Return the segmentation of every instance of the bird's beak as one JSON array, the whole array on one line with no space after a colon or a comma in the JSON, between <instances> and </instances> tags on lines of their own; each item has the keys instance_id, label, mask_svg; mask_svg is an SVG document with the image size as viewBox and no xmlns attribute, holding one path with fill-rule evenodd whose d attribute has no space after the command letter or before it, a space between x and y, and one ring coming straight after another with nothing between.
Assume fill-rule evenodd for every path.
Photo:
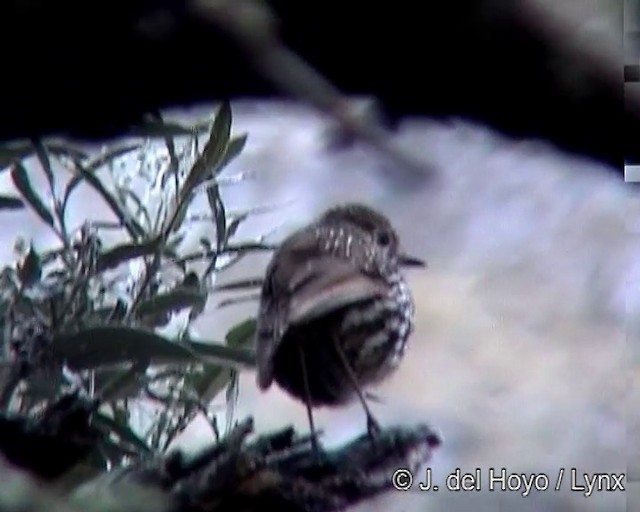
<instances>
[{"instance_id":1,"label":"bird's beak","mask_svg":"<svg viewBox=\"0 0 640 512\"><path fill-rule=\"evenodd\" d=\"M409 255L404 254L400 254L398 260L400 266L415 267L426 267L427 263L424 261Z\"/></svg>"}]
</instances>

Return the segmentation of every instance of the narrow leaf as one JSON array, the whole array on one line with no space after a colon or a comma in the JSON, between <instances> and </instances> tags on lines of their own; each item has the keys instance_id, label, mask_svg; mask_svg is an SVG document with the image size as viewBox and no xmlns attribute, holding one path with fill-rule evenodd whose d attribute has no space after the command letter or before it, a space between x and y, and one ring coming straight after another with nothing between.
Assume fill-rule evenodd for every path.
<instances>
[{"instance_id":1,"label":"narrow leaf","mask_svg":"<svg viewBox=\"0 0 640 512\"><path fill-rule=\"evenodd\" d=\"M127 261L140 257L153 255L159 246L159 241L156 239L141 244L131 243L126 243L115 247L105 252L98 257L97 262L97 270L101 272L108 269L114 268Z\"/></svg>"},{"instance_id":2,"label":"narrow leaf","mask_svg":"<svg viewBox=\"0 0 640 512\"><path fill-rule=\"evenodd\" d=\"M209 168L207 173L211 175L215 174L222 163L226 153L230 138L232 119L232 114L229 102L225 101L219 108L214 120L209 139L203 151L203 156L206 164Z\"/></svg>"},{"instance_id":3,"label":"narrow leaf","mask_svg":"<svg viewBox=\"0 0 640 512\"><path fill-rule=\"evenodd\" d=\"M51 349L54 356L64 361L71 369L80 370L131 362L145 362L164 364L205 363L233 367L247 367L255 364L255 355L250 351L225 346L221 344L212 344L200 342L175 342L146 329L117 326L98 326L81 330L77 332L59 335L52 340Z\"/></svg>"},{"instance_id":4,"label":"narrow leaf","mask_svg":"<svg viewBox=\"0 0 640 512\"><path fill-rule=\"evenodd\" d=\"M28 202L33 209L42 220L52 227L54 227L54 220L52 215L49 210L45 207L40 198L34 190L29 179L26 169L21 163L17 162L12 166L11 175L14 185L19 191L26 202Z\"/></svg>"},{"instance_id":5,"label":"narrow leaf","mask_svg":"<svg viewBox=\"0 0 640 512\"><path fill-rule=\"evenodd\" d=\"M225 339L228 345L234 347L238 347L247 345L251 343L255 335L257 322L253 317L237 324L227 332Z\"/></svg>"},{"instance_id":6,"label":"narrow leaf","mask_svg":"<svg viewBox=\"0 0 640 512\"><path fill-rule=\"evenodd\" d=\"M21 199L17 197L12 196L0 195L0 209L10 210L23 209L25 205Z\"/></svg>"},{"instance_id":7,"label":"narrow leaf","mask_svg":"<svg viewBox=\"0 0 640 512\"><path fill-rule=\"evenodd\" d=\"M216 114L209 138L202 153L191 168L180 192L178 204L165 229L165 233L178 230L184 220L189 204L194 198L195 189L205 180L216 173L224 157L229 140L232 119L230 106L228 102L224 102Z\"/></svg>"},{"instance_id":8,"label":"narrow leaf","mask_svg":"<svg viewBox=\"0 0 640 512\"><path fill-rule=\"evenodd\" d=\"M50 159L47 151L45 147L40 140L33 140L33 144L36 154L49 183L51 190L54 190L54 175Z\"/></svg>"},{"instance_id":9,"label":"narrow leaf","mask_svg":"<svg viewBox=\"0 0 640 512\"><path fill-rule=\"evenodd\" d=\"M141 302L136 310L136 316L142 319L149 317L165 317L169 314L190 307L195 307L203 301L203 293L198 289L191 289L180 286L166 293L157 295L151 299Z\"/></svg>"},{"instance_id":10,"label":"narrow leaf","mask_svg":"<svg viewBox=\"0 0 640 512\"><path fill-rule=\"evenodd\" d=\"M216 115L211 129L209 138L201 154L192 167L185 182L183 190L183 195L189 194L206 179L215 175L225 155L230 136L232 116L230 106L228 102L224 102L219 109Z\"/></svg>"},{"instance_id":11,"label":"narrow leaf","mask_svg":"<svg viewBox=\"0 0 640 512\"><path fill-rule=\"evenodd\" d=\"M207 189L207 197L216 225L216 239L218 252L223 249L226 236L226 212L224 204L220 196L218 186L214 186Z\"/></svg>"},{"instance_id":12,"label":"narrow leaf","mask_svg":"<svg viewBox=\"0 0 640 512\"><path fill-rule=\"evenodd\" d=\"M234 159L241 154L246 144L248 138L248 134L244 134L230 139L228 144L226 150L225 154L219 166L220 170L225 167Z\"/></svg>"}]
</instances>

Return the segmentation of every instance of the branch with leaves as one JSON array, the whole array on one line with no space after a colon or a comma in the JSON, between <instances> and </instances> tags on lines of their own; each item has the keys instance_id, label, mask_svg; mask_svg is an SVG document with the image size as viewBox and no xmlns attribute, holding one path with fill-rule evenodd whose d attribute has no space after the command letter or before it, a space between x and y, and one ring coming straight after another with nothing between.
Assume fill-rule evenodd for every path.
<instances>
[{"instance_id":1,"label":"branch with leaves","mask_svg":"<svg viewBox=\"0 0 640 512\"><path fill-rule=\"evenodd\" d=\"M399 467L414 472L428 462L441 442L439 436L426 425L385 429L373 443L366 434L340 447L323 452L321 459L315 451L308 436L299 436L291 427L254 437L252 418L247 418L236 425L225 437L188 456L178 450L166 455L150 455L131 464L97 476L74 489L68 504L91 510L117 511L122 510L177 512L204 512L259 511L269 507L294 512L335 512L393 489L393 474ZM62 436L79 431L86 434L92 427L86 423L86 414L72 422L73 410L82 402L73 396L67 396L50 408L34 428L18 430L21 439L13 432L12 441L35 444L41 461L48 460L48 473L42 472L42 465L27 456L28 450L21 451L22 459L14 453L11 461L32 473L50 477L52 466L59 472L62 462L68 462L72 455L78 455L78 449L62 452L71 443ZM41 511L32 493L22 494L27 484L14 489L0 485L0 510ZM10 473L11 479L5 475L0 482L13 482L16 476L0 464L0 473ZM68 428L75 423L75 430Z\"/></svg>"},{"instance_id":2,"label":"branch with leaves","mask_svg":"<svg viewBox=\"0 0 640 512\"><path fill-rule=\"evenodd\" d=\"M96 472L168 447L198 413L204 415L217 433L218 415L210 404L222 393L230 404L236 395L238 370L255 365L251 344L255 321L250 317L230 329L223 340L195 339L191 326L204 309L218 275L252 252L272 249L261 240L236 241L237 228L252 216L253 208L230 216L223 202L223 170L241 153L248 136L231 136L232 114L227 102L220 107L212 122L184 127L155 118L139 136L143 140L117 144L94 155L60 141L34 140L29 146L13 145L1 152L19 197L6 196L1 204L10 209L26 206L57 235L60 245L42 252L24 241L18 244L18 262L2 269L0 284L1 343L4 360L0 377L0 406L5 413L31 416L33 412L54 401L62 389L73 389L100 403L99 422L113 434L99 440L91 459ZM115 225L84 223L71 228L68 210L74 193L82 183L95 190L118 221ZM189 226L187 213L200 193L207 195L213 241L203 238L201 253L186 252L181 243ZM24 160L34 154L48 184L45 195L34 185ZM102 232L116 228L122 233L121 242L105 247ZM144 428L133 428L135 415L151 414ZM199 275L189 264L200 259L209 263ZM133 154L141 164L132 170L123 165ZM233 423L232 403L224 413L228 428ZM177 334L169 336L161 330L174 326ZM143 182L137 190L129 184L135 180ZM142 403L152 404L152 412L145 411ZM148 201L151 193L157 194L156 201ZM65 171L70 178L61 184Z\"/></svg>"}]
</instances>

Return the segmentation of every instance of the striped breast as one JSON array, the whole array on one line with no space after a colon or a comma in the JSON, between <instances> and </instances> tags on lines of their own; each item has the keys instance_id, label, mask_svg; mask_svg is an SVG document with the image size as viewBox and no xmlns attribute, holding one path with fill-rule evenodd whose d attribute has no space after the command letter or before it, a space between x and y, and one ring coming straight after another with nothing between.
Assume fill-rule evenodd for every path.
<instances>
[{"instance_id":1,"label":"striped breast","mask_svg":"<svg viewBox=\"0 0 640 512\"><path fill-rule=\"evenodd\" d=\"M397 368L404 355L409 337L413 329L415 306L409 287L400 273L395 273L389 280L389 291L384 299L370 301L352 307L345 313L342 323L342 343L348 359L352 362L353 369L362 384L374 383L382 379Z\"/></svg>"}]
</instances>

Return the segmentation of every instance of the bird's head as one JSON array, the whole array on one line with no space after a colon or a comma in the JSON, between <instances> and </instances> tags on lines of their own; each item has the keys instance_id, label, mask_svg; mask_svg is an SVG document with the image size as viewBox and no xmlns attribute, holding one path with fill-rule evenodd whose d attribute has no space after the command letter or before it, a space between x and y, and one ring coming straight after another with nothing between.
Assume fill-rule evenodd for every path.
<instances>
[{"instance_id":1,"label":"bird's head","mask_svg":"<svg viewBox=\"0 0 640 512\"><path fill-rule=\"evenodd\" d=\"M397 271L398 267L426 267L426 262L403 252L398 234L387 217L369 206L358 203L349 203L336 206L324 212L320 219L320 223L337 226L345 230L354 232L359 240L366 245L366 253L367 257L381 273L386 274Z\"/></svg>"}]
</instances>

